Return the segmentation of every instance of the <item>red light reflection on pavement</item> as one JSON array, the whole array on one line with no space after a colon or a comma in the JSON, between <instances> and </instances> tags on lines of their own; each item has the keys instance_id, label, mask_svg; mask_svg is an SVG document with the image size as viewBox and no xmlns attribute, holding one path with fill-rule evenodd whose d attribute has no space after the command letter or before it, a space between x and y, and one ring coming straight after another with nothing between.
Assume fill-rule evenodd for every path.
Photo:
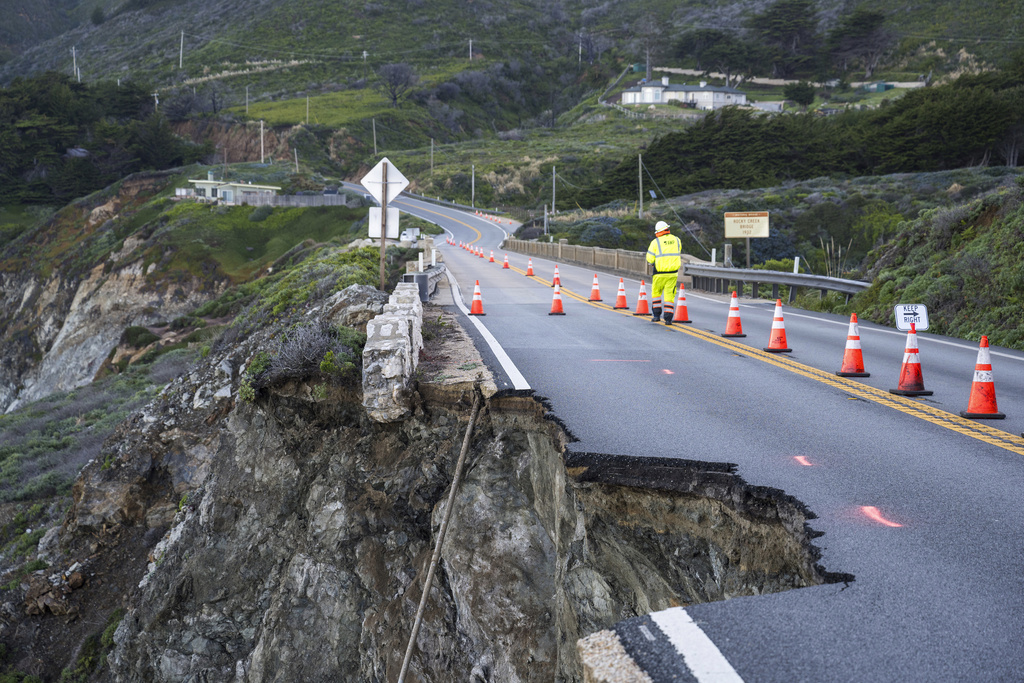
<instances>
[{"instance_id":1,"label":"red light reflection on pavement","mask_svg":"<svg viewBox=\"0 0 1024 683\"><path fill-rule=\"evenodd\" d=\"M798 456L794 456L794 460L795 460L800 464L804 466L813 466L813 464L807 460L807 457L802 455Z\"/></svg>"},{"instance_id":2,"label":"red light reflection on pavement","mask_svg":"<svg viewBox=\"0 0 1024 683\"><path fill-rule=\"evenodd\" d=\"M902 524L886 519L875 506L861 506L861 511L869 518L883 525L891 527L902 527Z\"/></svg>"},{"instance_id":3,"label":"red light reflection on pavement","mask_svg":"<svg viewBox=\"0 0 1024 683\"><path fill-rule=\"evenodd\" d=\"M675 373L674 372L668 369L662 369L662 373L668 375L672 375Z\"/></svg>"}]
</instances>

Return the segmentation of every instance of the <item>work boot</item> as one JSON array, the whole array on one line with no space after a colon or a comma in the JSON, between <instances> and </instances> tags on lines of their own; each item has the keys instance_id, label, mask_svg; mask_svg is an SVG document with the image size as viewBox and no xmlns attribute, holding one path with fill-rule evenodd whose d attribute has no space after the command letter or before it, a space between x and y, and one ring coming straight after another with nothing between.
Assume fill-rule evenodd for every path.
<instances>
[{"instance_id":1,"label":"work boot","mask_svg":"<svg viewBox=\"0 0 1024 683\"><path fill-rule=\"evenodd\" d=\"M662 312L661 309L653 309L652 316L652 322L656 323L660 321L661 316Z\"/></svg>"}]
</instances>

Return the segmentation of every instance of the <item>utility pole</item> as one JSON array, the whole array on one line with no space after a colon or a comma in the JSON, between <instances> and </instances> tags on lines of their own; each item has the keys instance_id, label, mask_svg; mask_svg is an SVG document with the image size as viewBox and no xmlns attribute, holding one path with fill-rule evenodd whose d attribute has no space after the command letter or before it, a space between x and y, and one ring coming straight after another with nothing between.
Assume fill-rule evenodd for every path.
<instances>
[{"instance_id":1,"label":"utility pole","mask_svg":"<svg viewBox=\"0 0 1024 683\"><path fill-rule=\"evenodd\" d=\"M435 139L431 138L430 166L431 175L433 175L434 167L434 140Z\"/></svg>"},{"instance_id":2,"label":"utility pole","mask_svg":"<svg viewBox=\"0 0 1024 683\"><path fill-rule=\"evenodd\" d=\"M297 149L293 148L295 163L295 173L298 174L299 172L299 168L297 154Z\"/></svg>"},{"instance_id":3,"label":"utility pole","mask_svg":"<svg viewBox=\"0 0 1024 683\"><path fill-rule=\"evenodd\" d=\"M581 65L582 59L582 35L580 35L579 42L579 49L578 64Z\"/></svg>"},{"instance_id":4,"label":"utility pole","mask_svg":"<svg viewBox=\"0 0 1024 683\"><path fill-rule=\"evenodd\" d=\"M471 207L475 209L475 163L471 167Z\"/></svg>"},{"instance_id":5,"label":"utility pole","mask_svg":"<svg viewBox=\"0 0 1024 683\"><path fill-rule=\"evenodd\" d=\"M375 124L375 117L372 121L373 133L373 138L374 154L376 157L378 153L377 150L377 144Z\"/></svg>"},{"instance_id":6,"label":"utility pole","mask_svg":"<svg viewBox=\"0 0 1024 683\"><path fill-rule=\"evenodd\" d=\"M643 194L642 171L643 167L642 160L642 155L638 155L638 176L639 198L639 206L638 219L642 220L643 216Z\"/></svg>"},{"instance_id":7,"label":"utility pole","mask_svg":"<svg viewBox=\"0 0 1024 683\"><path fill-rule=\"evenodd\" d=\"M76 52L76 47L73 46L71 51L73 56L73 75L78 75L77 61ZM79 80L80 82L80 77Z\"/></svg>"},{"instance_id":8,"label":"utility pole","mask_svg":"<svg viewBox=\"0 0 1024 683\"><path fill-rule=\"evenodd\" d=\"M179 53L179 70L183 68L183 51L184 33L182 29L181 34Z\"/></svg>"},{"instance_id":9,"label":"utility pole","mask_svg":"<svg viewBox=\"0 0 1024 683\"><path fill-rule=\"evenodd\" d=\"M552 171L552 195L551 212L552 214L556 213L556 201L555 203L556 195L556 169L553 164Z\"/></svg>"},{"instance_id":10,"label":"utility pole","mask_svg":"<svg viewBox=\"0 0 1024 683\"><path fill-rule=\"evenodd\" d=\"M261 131L260 134L261 158L261 164L265 162L264 145L264 121L261 119L260 124Z\"/></svg>"}]
</instances>

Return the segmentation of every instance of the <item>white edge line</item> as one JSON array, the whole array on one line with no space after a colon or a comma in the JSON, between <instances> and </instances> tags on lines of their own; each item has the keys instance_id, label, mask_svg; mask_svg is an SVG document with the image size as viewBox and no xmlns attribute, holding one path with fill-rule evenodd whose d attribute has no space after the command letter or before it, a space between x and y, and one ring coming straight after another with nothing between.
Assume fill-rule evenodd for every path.
<instances>
[{"instance_id":1,"label":"white edge line","mask_svg":"<svg viewBox=\"0 0 1024 683\"><path fill-rule=\"evenodd\" d=\"M699 683L744 683L742 679L714 643L694 621L683 608L679 607L649 614L651 618L683 658L686 665Z\"/></svg>"},{"instance_id":2,"label":"white edge line","mask_svg":"<svg viewBox=\"0 0 1024 683\"><path fill-rule=\"evenodd\" d=\"M454 293L453 299L460 310L475 326L508 376L516 390L527 390L531 389L529 384L500 344L479 319L474 316L469 315L469 311L466 307L458 283L446 267L445 272Z\"/></svg>"}]
</instances>

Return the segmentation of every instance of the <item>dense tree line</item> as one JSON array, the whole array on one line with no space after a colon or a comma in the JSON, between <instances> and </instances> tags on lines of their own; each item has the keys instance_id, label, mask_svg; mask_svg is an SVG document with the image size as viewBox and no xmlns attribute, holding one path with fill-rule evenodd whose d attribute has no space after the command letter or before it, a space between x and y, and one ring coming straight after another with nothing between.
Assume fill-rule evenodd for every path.
<instances>
[{"instance_id":1,"label":"dense tree line","mask_svg":"<svg viewBox=\"0 0 1024 683\"><path fill-rule=\"evenodd\" d=\"M0 90L0 202L46 203L67 201L104 187L126 175L139 170L168 168L197 160L208 153L207 149L189 144L174 135L164 117L156 112L151 90L143 84L103 82L91 85L81 84L63 75L50 72L31 78L17 79L7 88Z\"/></svg>"},{"instance_id":2,"label":"dense tree line","mask_svg":"<svg viewBox=\"0 0 1024 683\"><path fill-rule=\"evenodd\" d=\"M818 32L819 18L814 0L777 0L761 12L751 16L745 23L726 28L701 28L689 30L675 37L673 50L677 58L695 64L697 69L724 73L729 82L742 75L822 79L844 76L855 68L866 78L870 78L882 59L895 45L894 33L887 27L885 13L860 6L842 17L825 33Z\"/></svg>"},{"instance_id":3,"label":"dense tree line","mask_svg":"<svg viewBox=\"0 0 1024 683\"><path fill-rule=\"evenodd\" d=\"M861 176L905 172L927 172L982 165L1016 166L1024 133L1024 59L1005 72L961 78L949 85L918 89L876 110L847 112L836 116L790 115L771 116L730 107L713 113L691 128L659 138L644 153L643 161L668 197L716 188L755 188L824 176ZM618 199L633 199L637 194L636 157L625 159L608 173L600 186L567 194L569 200L587 208Z\"/></svg>"}]
</instances>

